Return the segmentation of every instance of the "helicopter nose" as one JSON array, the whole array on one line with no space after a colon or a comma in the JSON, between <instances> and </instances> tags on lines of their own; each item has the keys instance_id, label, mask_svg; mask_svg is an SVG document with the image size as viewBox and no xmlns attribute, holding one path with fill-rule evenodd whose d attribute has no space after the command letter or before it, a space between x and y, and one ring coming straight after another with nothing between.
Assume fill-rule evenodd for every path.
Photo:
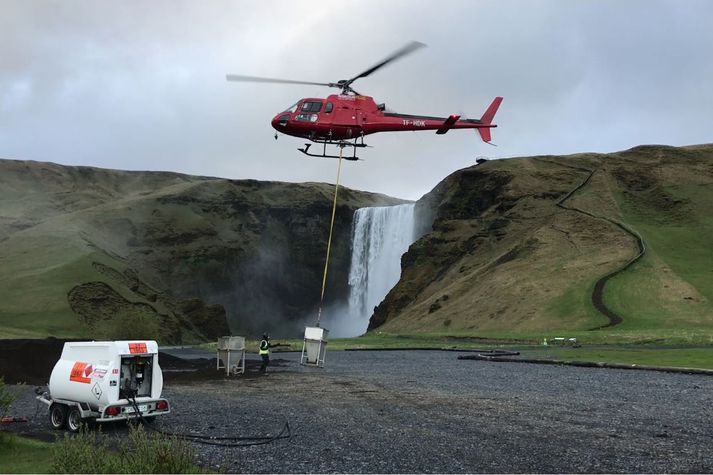
<instances>
[{"instance_id":1,"label":"helicopter nose","mask_svg":"<svg viewBox=\"0 0 713 475\"><path fill-rule=\"evenodd\" d=\"M277 130L278 129L279 117L280 115L278 114L272 119L271 124L273 128Z\"/></svg>"}]
</instances>

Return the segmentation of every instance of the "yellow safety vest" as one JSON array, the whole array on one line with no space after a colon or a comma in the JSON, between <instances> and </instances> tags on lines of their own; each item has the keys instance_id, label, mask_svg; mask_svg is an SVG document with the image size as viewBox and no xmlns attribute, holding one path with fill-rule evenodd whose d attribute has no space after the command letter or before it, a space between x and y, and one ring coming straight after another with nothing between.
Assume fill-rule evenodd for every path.
<instances>
[{"instance_id":1,"label":"yellow safety vest","mask_svg":"<svg viewBox=\"0 0 713 475\"><path fill-rule=\"evenodd\" d=\"M267 340L262 340L260 344L259 353L259 355L269 355L269 344Z\"/></svg>"}]
</instances>

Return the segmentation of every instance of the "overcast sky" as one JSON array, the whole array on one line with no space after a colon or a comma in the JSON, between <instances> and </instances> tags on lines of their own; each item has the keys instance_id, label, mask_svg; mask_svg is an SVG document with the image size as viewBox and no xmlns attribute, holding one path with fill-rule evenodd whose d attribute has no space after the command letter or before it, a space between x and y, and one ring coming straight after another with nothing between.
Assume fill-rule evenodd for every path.
<instances>
[{"instance_id":1,"label":"overcast sky","mask_svg":"<svg viewBox=\"0 0 713 475\"><path fill-rule=\"evenodd\" d=\"M270 118L302 97L325 96L332 90L313 86L233 83L224 80L227 73L327 82L352 77L410 41L419 40L428 46L355 83L355 89L399 112L432 115L461 114L478 119L495 95L505 96L492 133L498 148L483 144L474 131L453 131L439 137L432 131L369 135L363 162L345 162L344 185L416 200L450 172L473 164L476 158L619 150L646 143L681 145L713 141L713 1L592 0L526 1L489 0L319 1L56 1L0 0L0 157L124 169L167 170L220 177L291 181L335 181L335 160L307 159L295 149L305 141L285 135L274 141Z\"/></svg>"}]
</instances>

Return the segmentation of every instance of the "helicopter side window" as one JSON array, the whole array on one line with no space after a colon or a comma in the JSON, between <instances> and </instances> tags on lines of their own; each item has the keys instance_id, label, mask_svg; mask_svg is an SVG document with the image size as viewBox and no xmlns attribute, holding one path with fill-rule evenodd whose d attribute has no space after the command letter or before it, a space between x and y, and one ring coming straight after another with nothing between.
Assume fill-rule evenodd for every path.
<instances>
[{"instance_id":1,"label":"helicopter side window","mask_svg":"<svg viewBox=\"0 0 713 475\"><path fill-rule=\"evenodd\" d=\"M302 105L301 112L313 112L315 113L320 111L321 109L322 104L321 102L313 101L307 101Z\"/></svg>"},{"instance_id":2,"label":"helicopter side window","mask_svg":"<svg viewBox=\"0 0 713 475\"><path fill-rule=\"evenodd\" d=\"M285 114L279 117L279 125L284 126L286 126L290 118L290 116L289 114Z\"/></svg>"},{"instance_id":3,"label":"helicopter side window","mask_svg":"<svg viewBox=\"0 0 713 475\"><path fill-rule=\"evenodd\" d=\"M325 113L331 113L333 109L333 103L328 101L325 107Z\"/></svg>"}]
</instances>

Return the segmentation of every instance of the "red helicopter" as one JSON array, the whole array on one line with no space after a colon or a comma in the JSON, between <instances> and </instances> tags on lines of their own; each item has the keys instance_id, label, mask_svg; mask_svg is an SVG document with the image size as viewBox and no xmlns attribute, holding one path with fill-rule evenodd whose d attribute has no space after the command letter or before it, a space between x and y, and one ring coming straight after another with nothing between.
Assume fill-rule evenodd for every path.
<instances>
[{"instance_id":1,"label":"red helicopter","mask_svg":"<svg viewBox=\"0 0 713 475\"><path fill-rule=\"evenodd\" d=\"M271 122L274 129L285 134L308 139L324 146L321 154L309 153L310 143L306 143L304 148L297 149L308 156L324 158L342 158L325 152L327 144L336 145L342 148L349 146L354 148L353 156L342 157L349 160L358 160L356 149L368 146L364 143L364 136L379 132L436 130L436 134L444 134L453 129L476 129L484 142L491 143L491 128L497 127L492 121L502 101L502 97L496 97L480 119L463 119L455 114L448 117L438 117L406 114L398 113L386 110L385 104L377 104L372 97L359 94L351 86L354 81L367 76L393 61L404 56L426 45L419 42L411 42L377 64L351 79L324 83L228 74L225 78L230 81L238 81L291 84L318 85L342 89L339 94L332 94L325 98L304 98L283 112L276 115Z\"/></svg>"}]
</instances>

